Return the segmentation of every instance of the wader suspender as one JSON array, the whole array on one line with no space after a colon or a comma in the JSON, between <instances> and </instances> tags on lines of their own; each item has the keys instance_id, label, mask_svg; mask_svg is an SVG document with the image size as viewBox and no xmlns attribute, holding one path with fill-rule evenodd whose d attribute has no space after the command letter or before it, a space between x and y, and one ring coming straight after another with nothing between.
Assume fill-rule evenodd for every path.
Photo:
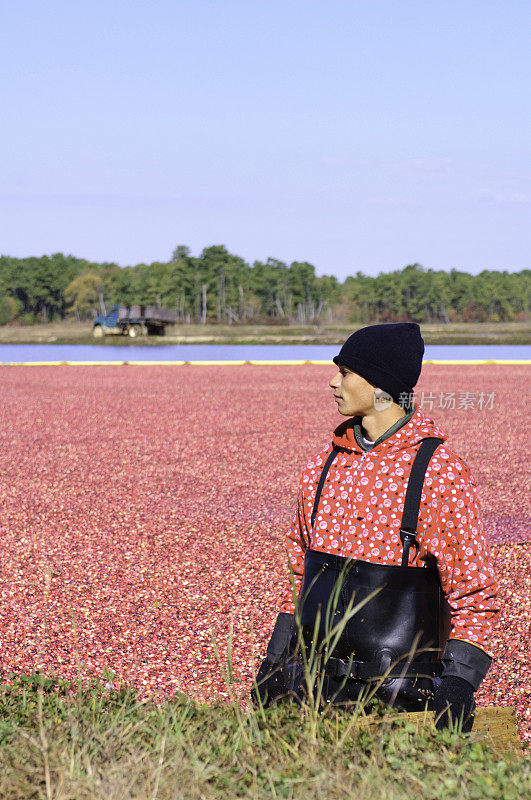
<instances>
[{"instance_id":1,"label":"wader suspender","mask_svg":"<svg viewBox=\"0 0 531 800\"><path fill-rule=\"evenodd\" d=\"M403 549L401 566L409 566L409 548L413 545L418 553L419 546L416 534L422 491L426 470L430 460L435 450L443 440L439 438L430 437L423 439L414 460L407 486L400 529L400 533ZM313 529L321 495L328 472L339 451L334 445L324 465L318 484L313 508L311 516L311 528Z\"/></svg>"},{"instance_id":2,"label":"wader suspender","mask_svg":"<svg viewBox=\"0 0 531 800\"><path fill-rule=\"evenodd\" d=\"M311 516L311 527L312 533L315 522L315 519L317 512L321 495L328 472L332 464L339 452L337 448L333 444L333 448L326 461L323 467L316 491L315 499Z\"/></svg>"},{"instance_id":3,"label":"wader suspender","mask_svg":"<svg viewBox=\"0 0 531 800\"><path fill-rule=\"evenodd\" d=\"M407 486L400 529L400 536L403 547L401 567L407 567L409 562L409 551L412 544L415 548L416 552L420 549L416 536L422 491L426 471L430 460L435 450L443 440L439 438L430 437L422 441L413 463Z\"/></svg>"}]
</instances>

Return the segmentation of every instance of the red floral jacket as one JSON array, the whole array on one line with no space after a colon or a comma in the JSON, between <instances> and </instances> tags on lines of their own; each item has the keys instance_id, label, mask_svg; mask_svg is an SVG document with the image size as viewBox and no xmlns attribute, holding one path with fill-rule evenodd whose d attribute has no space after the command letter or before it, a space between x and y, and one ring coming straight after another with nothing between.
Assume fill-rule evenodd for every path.
<instances>
[{"instance_id":1,"label":"red floral jacket","mask_svg":"<svg viewBox=\"0 0 531 800\"><path fill-rule=\"evenodd\" d=\"M304 565L304 550L309 546L315 550L380 564L399 565L403 556L399 531L407 482L413 460L423 438L430 436L446 438L434 422L417 409L410 420L368 452L359 445L354 432L355 419L346 420L334 432L333 443L342 448L331 467L324 485L314 526L311 531L311 516L318 482L325 462L332 448L330 441L308 463L301 476L296 514L286 542L289 560L294 572L296 591L300 589ZM420 551L410 550L410 566L426 567L427 557L435 558L443 590L451 607L452 625L449 638L465 640L489 653L489 642L493 621L500 608L497 599L498 588L489 556L477 501L476 488L467 465L443 443L437 449L428 466L422 494L417 533ZM283 595L280 612L294 613L293 588L289 580Z\"/></svg>"}]
</instances>

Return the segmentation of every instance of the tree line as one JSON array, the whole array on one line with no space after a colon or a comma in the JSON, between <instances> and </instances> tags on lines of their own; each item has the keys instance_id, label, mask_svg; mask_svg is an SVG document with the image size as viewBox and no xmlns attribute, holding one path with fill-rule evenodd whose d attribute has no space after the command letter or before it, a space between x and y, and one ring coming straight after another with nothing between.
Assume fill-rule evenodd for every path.
<instances>
[{"instance_id":1,"label":"tree line","mask_svg":"<svg viewBox=\"0 0 531 800\"><path fill-rule=\"evenodd\" d=\"M448 322L523 320L527 318L531 291L531 269L514 272L485 270L475 276L454 269L449 271L427 269L418 264L409 265L402 269L372 277L359 272L340 282L332 275L317 276L313 265L307 262L284 263L272 258L250 264L221 245L206 247L199 256L192 256L188 247L179 244L168 261L124 267L109 262L95 263L60 253L49 256L18 258L0 255L0 324L15 322L29 324L67 318L89 320L117 305L157 305L175 310L181 323L234 323L275 321L285 323L331 322L338 319L361 322L384 321Z\"/></svg>"}]
</instances>

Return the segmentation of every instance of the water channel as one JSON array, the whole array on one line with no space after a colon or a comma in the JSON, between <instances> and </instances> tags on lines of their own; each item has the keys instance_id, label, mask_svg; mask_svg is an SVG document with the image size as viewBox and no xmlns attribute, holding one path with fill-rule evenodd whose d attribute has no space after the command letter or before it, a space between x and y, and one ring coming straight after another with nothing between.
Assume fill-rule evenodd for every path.
<instances>
[{"instance_id":1,"label":"water channel","mask_svg":"<svg viewBox=\"0 0 531 800\"><path fill-rule=\"evenodd\" d=\"M183 361L274 360L331 361L341 348L337 345L203 345L190 344L182 345L161 345L151 346L138 344L110 345L0 344L0 364L47 362L92 362ZM527 345L427 345L424 356L425 360L531 360L531 346Z\"/></svg>"}]
</instances>

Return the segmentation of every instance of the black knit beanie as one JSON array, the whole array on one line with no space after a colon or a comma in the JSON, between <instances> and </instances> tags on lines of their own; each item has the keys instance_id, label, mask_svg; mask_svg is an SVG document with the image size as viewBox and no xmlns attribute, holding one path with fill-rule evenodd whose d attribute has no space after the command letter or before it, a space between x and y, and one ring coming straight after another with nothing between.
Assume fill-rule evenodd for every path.
<instances>
[{"instance_id":1,"label":"black knit beanie","mask_svg":"<svg viewBox=\"0 0 531 800\"><path fill-rule=\"evenodd\" d=\"M347 367L390 395L396 403L400 403L403 393L411 394L420 376L424 347L424 342L421 335L419 325L415 323L389 323L364 327L351 335L343 345L339 353L333 360L335 364Z\"/></svg>"}]
</instances>

